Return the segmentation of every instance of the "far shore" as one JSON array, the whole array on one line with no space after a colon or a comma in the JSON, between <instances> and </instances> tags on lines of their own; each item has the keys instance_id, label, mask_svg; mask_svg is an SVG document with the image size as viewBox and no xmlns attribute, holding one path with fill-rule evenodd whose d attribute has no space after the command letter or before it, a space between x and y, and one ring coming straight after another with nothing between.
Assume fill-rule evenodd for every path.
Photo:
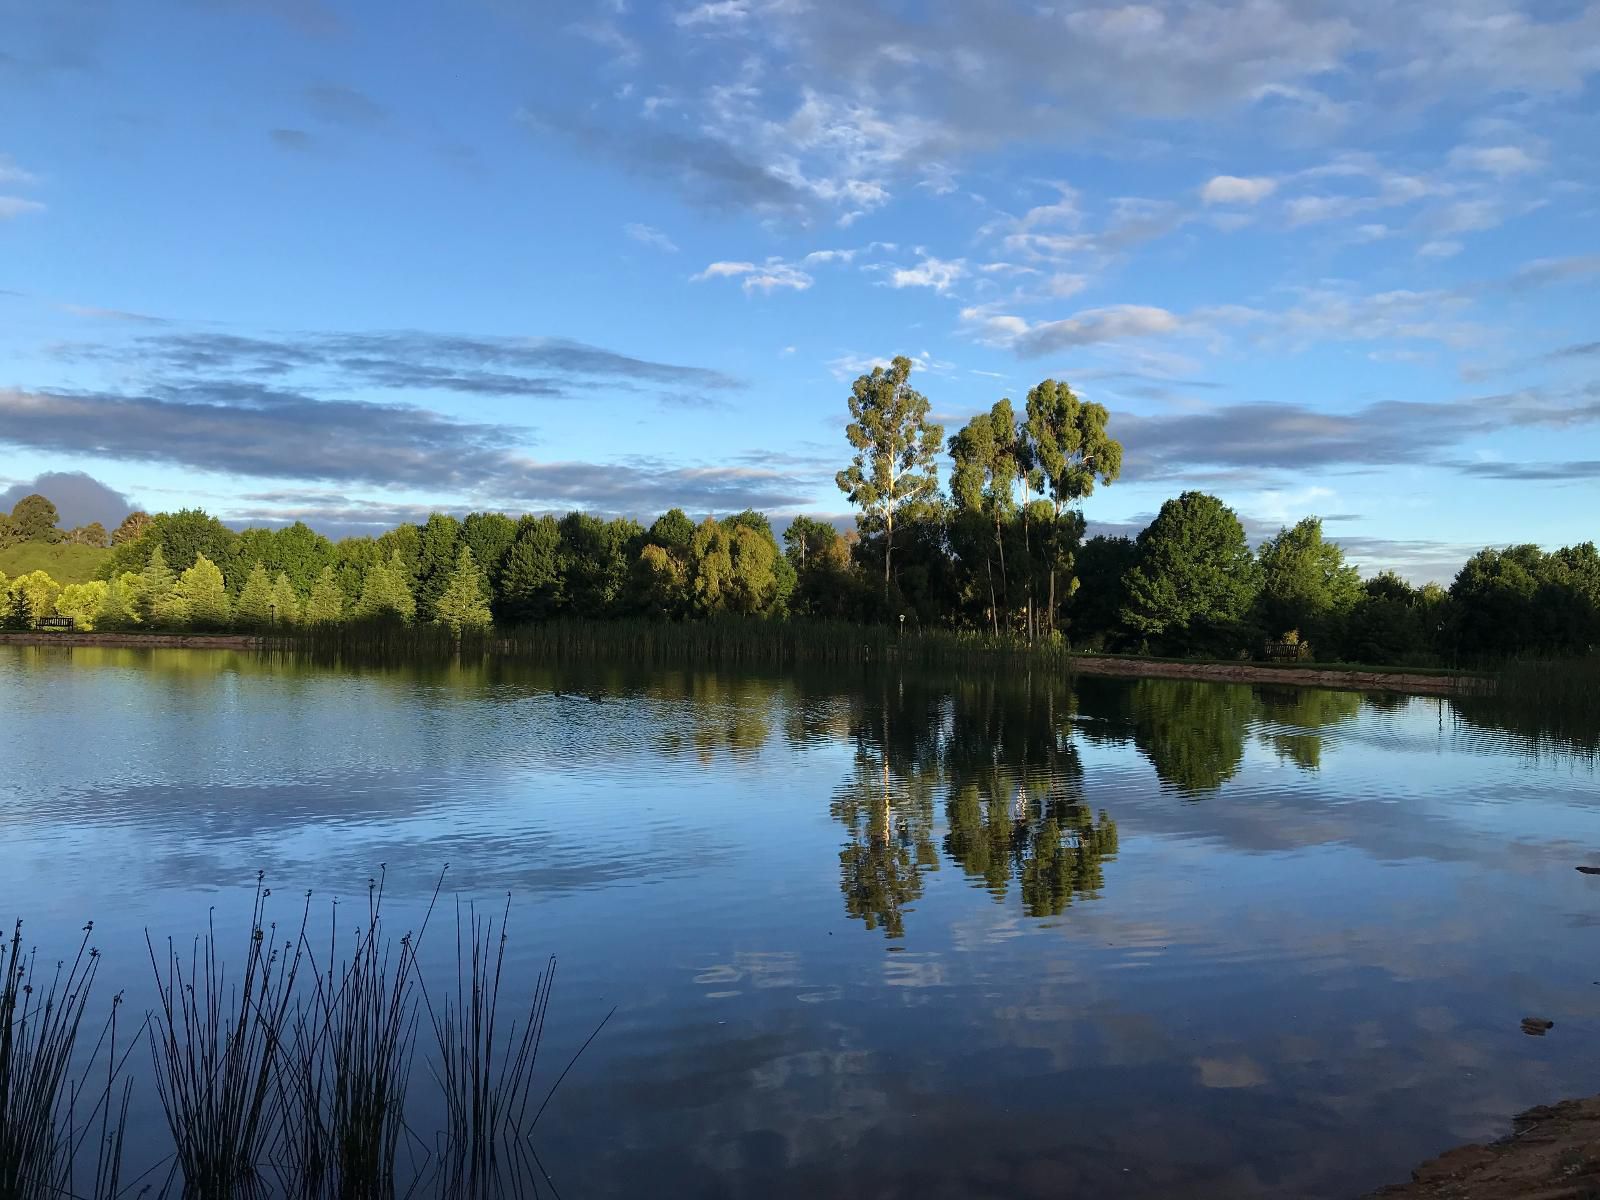
<instances>
[{"instance_id":1,"label":"far shore","mask_svg":"<svg viewBox=\"0 0 1600 1200\"><path fill-rule=\"evenodd\" d=\"M1086 654L1071 657L1071 669L1081 674L1110 677L1183 679L1429 695L1450 695L1482 689L1483 677L1458 673L1420 673L1397 669L1392 671L1324 666L1284 666L1244 662L1196 662ZM252 651L291 647L295 639L256 634L13 631L0 633L0 645L61 646L154 649L214 649Z\"/></svg>"}]
</instances>

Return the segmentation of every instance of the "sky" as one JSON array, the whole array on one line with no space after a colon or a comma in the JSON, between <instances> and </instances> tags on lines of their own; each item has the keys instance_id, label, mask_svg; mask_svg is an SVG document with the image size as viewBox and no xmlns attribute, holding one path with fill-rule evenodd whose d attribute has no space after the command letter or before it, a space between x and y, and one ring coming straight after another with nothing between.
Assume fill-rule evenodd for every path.
<instances>
[{"instance_id":1,"label":"sky","mask_svg":"<svg viewBox=\"0 0 1600 1200\"><path fill-rule=\"evenodd\" d=\"M304 521L335 536L372 531L434 510L589 511L849 515L833 474L848 463L846 395L856 374L901 353L948 435L973 414L1052 377L1108 407L1126 455L1122 478L1085 502L1092 529L1132 533L1183 489L1218 494L1257 538L1313 513L1361 566L1445 581L1475 548L1529 540L1553 547L1600 536L1600 1L1577 0L1327 0L1047 4L997 0L578 0L339 3L334 0L0 0L0 504L45 481L69 520L200 505L234 524Z\"/></svg>"}]
</instances>

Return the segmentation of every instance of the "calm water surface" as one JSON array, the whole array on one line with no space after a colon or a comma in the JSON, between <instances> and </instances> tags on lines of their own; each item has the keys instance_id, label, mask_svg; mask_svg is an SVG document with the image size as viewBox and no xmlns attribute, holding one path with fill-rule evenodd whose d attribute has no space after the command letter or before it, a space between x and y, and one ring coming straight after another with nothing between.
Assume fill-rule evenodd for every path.
<instances>
[{"instance_id":1,"label":"calm water surface","mask_svg":"<svg viewBox=\"0 0 1600 1200\"><path fill-rule=\"evenodd\" d=\"M304 895L364 903L366 880L386 864L395 923L416 917L446 863L449 893L499 906L511 892L514 968L527 979L549 953L560 957L549 1062L571 1052L612 1005L618 1010L541 1121L540 1152L565 1196L1349 1196L1395 1178L1451 1143L1500 1134L1515 1110L1600 1089L1600 884L1572 868L1600 860L1600 791L1591 760L1533 744L1490 711L1461 715L1443 701L1193 683L847 672L777 675L522 666L339 672L224 653L0 649L0 915L27 917L30 940L65 951L92 918L106 980L148 1003L144 931L183 938L246 912L256 872L265 870L279 918L296 923ZM1528 1014L1557 1022L1543 1040L1518 1032Z\"/></svg>"}]
</instances>

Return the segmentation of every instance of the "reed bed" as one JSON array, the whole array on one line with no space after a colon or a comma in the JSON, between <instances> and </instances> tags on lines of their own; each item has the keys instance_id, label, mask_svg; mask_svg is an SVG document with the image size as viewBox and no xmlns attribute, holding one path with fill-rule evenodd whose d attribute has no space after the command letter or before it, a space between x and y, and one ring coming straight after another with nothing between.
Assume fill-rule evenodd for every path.
<instances>
[{"instance_id":1,"label":"reed bed","mask_svg":"<svg viewBox=\"0 0 1600 1200\"><path fill-rule=\"evenodd\" d=\"M588 660L671 665L785 666L798 664L839 665L897 662L913 665L970 665L1021 655L1069 663L1069 647L1060 639L1031 644L1021 636L945 630L894 629L837 622L788 621L753 618L720 618L680 623L639 620L591 621L564 619L533 625L465 631L458 637L441 626L382 623L313 627L271 640L270 649L296 657L345 666L386 665L455 658L503 657L548 662Z\"/></svg>"},{"instance_id":2,"label":"reed bed","mask_svg":"<svg viewBox=\"0 0 1600 1200\"><path fill-rule=\"evenodd\" d=\"M100 952L91 945L92 923L86 926L75 957L40 970L37 951L24 951L21 920L16 921L10 941L0 943L0 1139L0 1196L10 1200L56 1200L60 1197L110 1198L121 1194L121 1152L132 1083L121 1076L126 1056L118 1041L121 994L113 998L103 1029L85 1064L78 1059L78 1043L100 962ZM98 1133L92 1154L85 1155L87 1138ZM86 1180L79 1171L86 1156L91 1170ZM100 1066L105 1070L103 1087L98 1085Z\"/></svg>"},{"instance_id":3,"label":"reed bed","mask_svg":"<svg viewBox=\"0 0 1600 1200\"><path fill-rule=\"evenodd\" d=\"M429 992L418 953L444 883L442 875L418 928L391 940L383 925L383 878L369 880L365 915L349 932L340 930L337 906L325 946L313 946L309 893L296 930L283 936L268 916L269 889L258 876L240 971L231 975L214 915L185 954L169 940L162 955L146 935L157 1000L146 1020L151 1075L171 1139L170 1151L131 1182L125 1179L126 1133L134 1086L118 1034L119 993L97 1041L80 1040L100 957L85 937L75 960L44 979L36 953L24 953L20 922L0 956L0 1200L113 1200L126 1196L198 1200L377 1200L430 1196L446 1200L559 1195L533 1147L534 1129L562 1081L604 1026L604 1019L547 1088L536 1071L552 998L554 959L513 1001L505 967L511 901L496 922L457 904L456 978L445 991ZM444 1114L437 1130L418 1129L417 1108ZM419 1051L427 1060L431 1088L411 1077Z\"/></svg>"},{"instance_id":4,"label":"reed bed","mask_svg":"<svg viewBox=\"0 0 1600 1200\"><path fill-rule=\"evenodd\" d=\"M1461 697L1453 702L1458 711L1474 724L1513 731L1541 749L1592 759L1600 754L1600 652L1579 658L1514 661L1500 666L1493 675L1493 688L1483 694Z\"/></svg>"}]
</instances>

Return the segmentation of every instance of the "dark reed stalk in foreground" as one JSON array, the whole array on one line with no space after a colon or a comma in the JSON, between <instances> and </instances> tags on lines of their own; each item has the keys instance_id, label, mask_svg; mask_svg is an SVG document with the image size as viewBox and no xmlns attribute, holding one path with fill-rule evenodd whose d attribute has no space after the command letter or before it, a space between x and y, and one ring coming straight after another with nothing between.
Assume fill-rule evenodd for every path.
<instances>
[{"instance_id":1,"label":"dark reed stalk in foreground","mask_svg":"<svg viewBox=\"0 0 1600 1200\"><path fill-rule=\"evenodd\" d=\"M165 971L158 964L153 943L146 939L160 1000L149 1030L156 1085L174 1143L173 1166L187 1200L244 1200L269 1194L261 1168L281 1117L279 1075L285 1068L286 1043L306 937L304 916L298 939L279 946L276 923L265 924L265 902L271 893L258 874L243 972L232 984L221 960L213 915L205 935L196 939L186 968L170 940Z\"/></svg>"},{"instance_id":2,"label":"dark reed stalk in foreground","mask_svg":"<svg viewBox=\"0 0 1600 1200\"><path fill-rule=\"evenodd\" d=\"M38 972L37 952L23 954L22 921L17 920L10 942L0 942L0 1131L0 1196L8 1200L54 1200L81 1195L76 1169L86 1138L99 1131L89 1195L97 1200L119 1194L123 1132L132 1081L124 1082L118 1102L118 1081L126 1055L119 1056L117 1015L122 995L113 998L110 1017L76 1078L72 1075L79 1035L100 962L100 952L89 945L93 924L88 924L72 963L58 962L46 986ZM105 1071L103 1089L89 1082L103 1061Z\"/></svg>"},{"instance_id":3,"label":"dark reed stalk in foreground","mask_svg":"<svg viewBox=\"0 0 1600 1200\"><path fill-rule=\"evenodd\" d=\"M350 959L339 962L337 913L330 929L327 962L321 966L307 946L314 984L310 1000L294 1012L292 1046L280 1074L286 1090L282 1174L287 1192L307 1200L385 1200L398 1194L400 1147L409 1131L403 1119L418 1018L414 994L419 946L438 895L438 886L420 928L401 937L397 954L381 933L384 874L369 881L366 923L357 929Z\"/></svg>"},{"instance_id":4,"label":"dark reed stalk in foreground","mask_svg":"<svg viewBox=\"0 0 1600 1200\"><path fill-rule=\"evenodd\" d=\"M337 910L324 960L311 945L309 893L297 937L280 940L265 911L271 891L257 878L243 969L236 978L225 969L214 915L186 957L169 941L164 964L145 936L159 1001L146 1023L156 1089L172 1138L171 1149L143 1148L158 1163L130 1183L123 1180L122 1154L133 1089L117 1034L121 994L78 1076L72 1074L77 1039L100 957L85 938L71 967L61 963L47 989L35 983L36 955L23 956L20 924L0 957L0 1200L103 1200L151 1195L189 1200L391 1200L429 1192L442 1200L558 1195L531 1142L534 1127L563 1080L606 1023L603 1019L541 1097L535 1095L535 1068L552 996L554 959L512 1011L509 1029L502 1024L509 903L498 923L457 911L457 979L434 1003L419 967L419 948L443 886L442 874L418 929L391 943L382 930L383 875L369 881L366 918L356 928L348 959L340 956ZM433 1036L430 1074L440 1090L445 1125L430 1142L407 1119L418 1030L424 1010ZM77 1191L73 1169L93 1167L92 1191Z\"/></svg>"},{"instance_id":5,"label":"dark reed stalk in foreground","mask_svg":"<svg viewBox=\"0 0 1600 1200\"><path fill-rule=\"evenodd\" d=\"M454 1200L485 1200L504 1195L538 1195L541 1176L549 1183L529 1137L542 1107L529 1119L528 1110L534 1082L534 1068L546 1020L554 975L553 958L535 981L520 1034L514 1022L497 1055L496 1028L509 918L509 898L496 935L495 923L468 907L465 945L460 905L456 917L457 976L454 994L442 996L438 1005L423 991L439 1054L435 1074L446 1103L446 1126L438 1142L437 1192Z\"/></svg>"}]
</instances>

